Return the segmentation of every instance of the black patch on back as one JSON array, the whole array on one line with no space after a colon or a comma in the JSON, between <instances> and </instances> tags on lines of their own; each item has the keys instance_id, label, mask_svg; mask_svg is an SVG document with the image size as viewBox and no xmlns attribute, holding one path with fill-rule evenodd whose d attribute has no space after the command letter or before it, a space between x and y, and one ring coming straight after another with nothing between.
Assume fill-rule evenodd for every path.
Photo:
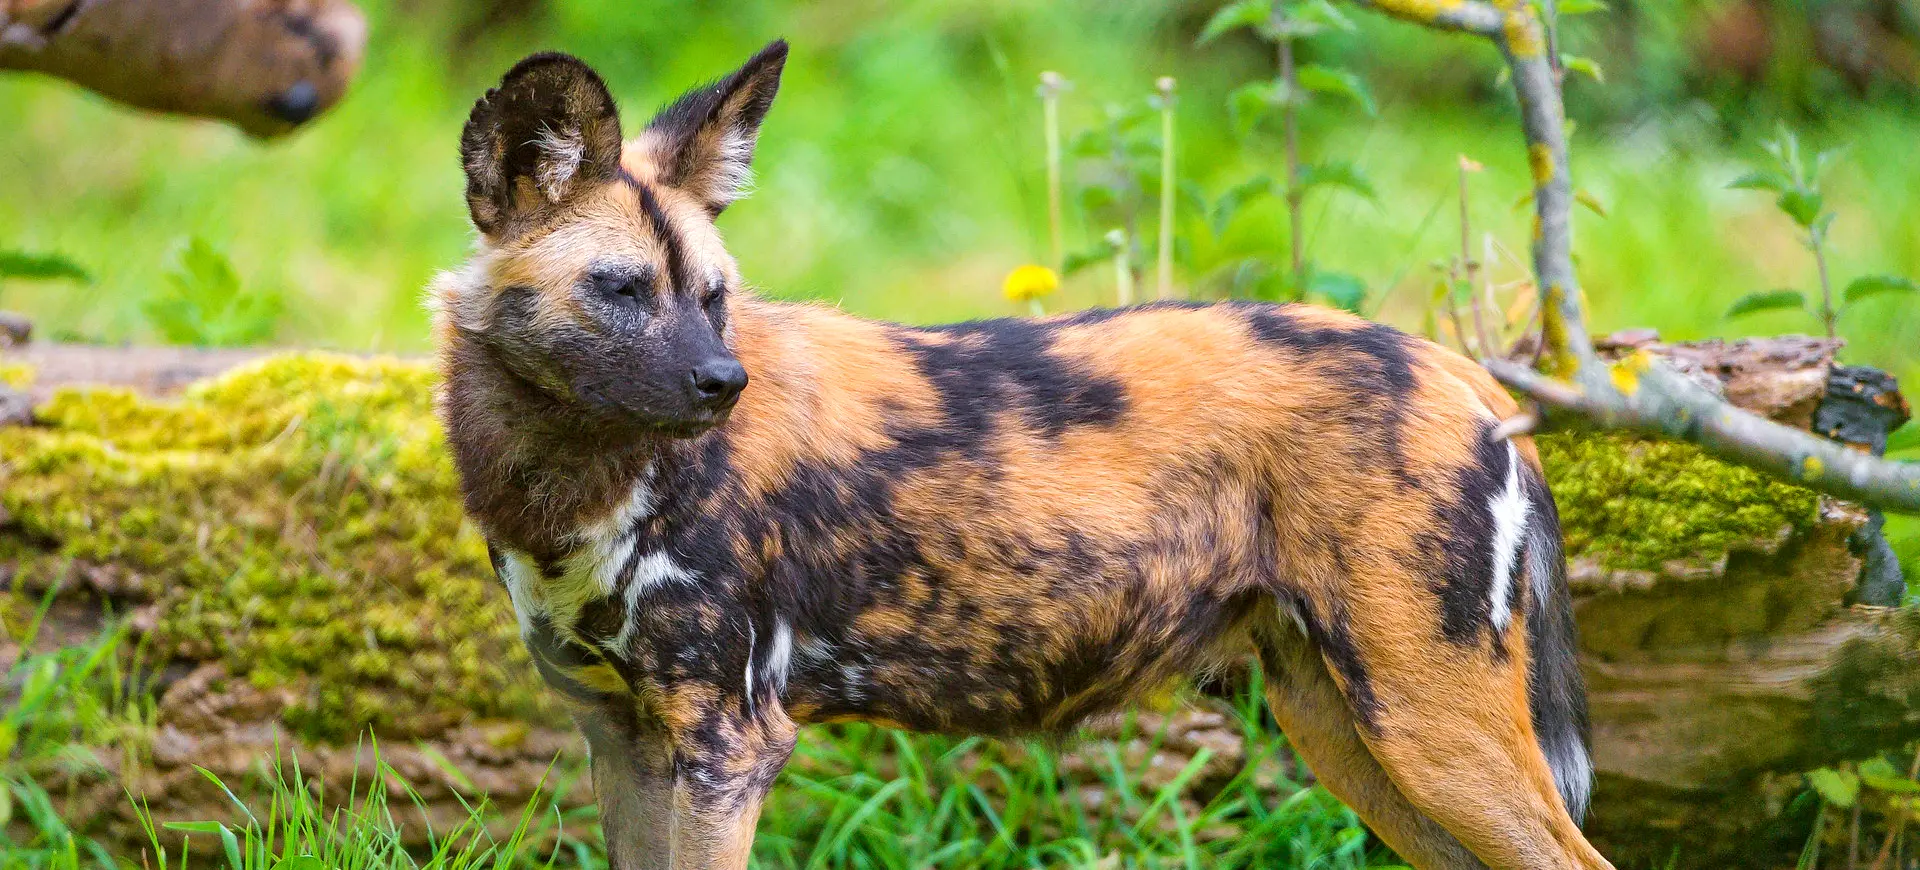
<instances>
[{"instance_id":1,"label":"black patch on back","mask_svg":"<svg viewBox=\"0 0 1920 870\"><path fill-rule=\"evenodd\" d=\"M1440 600L1442 634L1456 644L1474 644L1483 628L1490 628L1491 611L1490 592L1495 556L1493 552L1494 522L1490 503L1503 492L1514 455L1506 440L1489 439L1493 426L1485 422L1477 428L1472 462L1456 471L1452 491L1457 496L1439 509L1437 531L1424 534L1422 551L1438 555L1435 570L1428 571L1431 587ZM1523 563L1517 559L1512 577L1515 588L1522 584ZM1496 654L1505 654L1499 636L1493 636Z\"/></svg>"},{"instance_id":2,"label":"black patch on back","mask_svg":"<svg viewBox=\"0 0 1920 870\"><path fill-rule=\"evenodd\" d=\"M970 455L992 430L994 413L1009 409L1016 411L1029 428L1047 438L1056 439L1073 427L1113 425L1128 409L1124 389L1119 380L1086 372L1051 352L1059 325L1028 320L1000 319L962 323L928 330L951 339L944 342L927 341L916 331L900 330L895 337L913 357L920 374L932 384L940 396L947 427L954 430L955 447Z\"/></svg>"},{"instance_id":3,"label":"black patch on back","mask_svg":"<svg viewBox=\"0 0 1920 870\"><path fill-rule=\"evenodd\" d=\"M1240 302L1227 305L1242 312L1256 340L1290 350L1310 363L1318 363L1324 372L1344 387L1351 404L1344 409L1327 409L1328 413L1348 412L1360 416L1363 425L1352 427L1356 435L1371 436L1371 442L1362 446L1376 449L1387 455L1391 470L1404 484L1418 488L1422 484L1407 471L1403 442L1403 430L1409 401L1417 386L1414 373L1415 351L1411 337L1385 324L1371 323L1353 329L1310 326L1293 317L1288 306Z\"/></svg>"}]
</instances>

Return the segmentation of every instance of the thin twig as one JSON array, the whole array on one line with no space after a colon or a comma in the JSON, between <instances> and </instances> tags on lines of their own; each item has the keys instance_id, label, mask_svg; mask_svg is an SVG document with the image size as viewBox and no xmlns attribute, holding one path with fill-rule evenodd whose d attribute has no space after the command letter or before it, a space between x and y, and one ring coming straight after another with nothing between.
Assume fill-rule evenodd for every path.
<instances>
[{"instance_id":1,"label":"thin twig","mask_svg":"<svg viewBox=\"0 0 1920 870\"><path fill-rule=\"evenodd\" d=\"M1534 180L1535 227L1532 259L1540 301L1546 374L1507 360L1488 358L1482 362L1506 386L1538 400L1544 408L1574 413L1603 428L1628 429L1698 444L1712 454L1834 496L1898 512L1920 513L1920 463L1886 461L1736 408L1643 351L1613 364L1599 359L1589 338L1571 254L1573 194L1559 81L1543 27L1530 4L1516 0L1433 3L1426 0L1352 0L1357 3L1431 27L1476 33L1491 39L1509 64Z\"/></svg>"}]
</instances>

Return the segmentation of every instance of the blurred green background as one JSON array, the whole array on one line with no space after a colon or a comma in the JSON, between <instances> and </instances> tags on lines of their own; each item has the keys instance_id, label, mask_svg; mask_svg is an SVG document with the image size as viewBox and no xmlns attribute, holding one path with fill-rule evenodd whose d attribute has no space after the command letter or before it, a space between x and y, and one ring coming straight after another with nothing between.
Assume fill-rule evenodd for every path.
<instances>
[{"instance_id":1,"label":"blurred green background","mask_svg":"<svg viewBox=\"0 0 1920 870\"><path fill-rule=\"evenodd\" d=\"M63 83L32 76L0 77L0 248L64 253L95 274L91 285L18 283L0 287L0 306L28 312L46 337L112 342L162 340L181 249L194 237L230 258L240 294L265 300L245 309L265 324L215 335L357 350L425 351L428 340L420 290L435 270L456 265L471 242L456 156L457 134L470 103L520 54L552 47L580 54L607 74L635 130L655 107L690 85L723 73L776 35L792 40L794 55L758 155L759 191L721 219L747 277L772 296L830 299L862 314L921 323L1014 311L998 287L1010 267L1046 256L1038 72L1057 69L1074 83L1063 104L1068 133L1101 124L1109 104L1142 105L1157 75L1179 77L1180 176L1214 197L1252 173L1278 171L1275 138L1233 134L1224 96L1242 82L1273 74L1268 50L1245 32L1199 47L1194 38L1216 4L1199 2L739 2L696 4L599 0L365 0L373 37L361 77L340 108L284 141L262 146L219 124L140 115ZM1740 294L1789 285L1812 290L1813 263L1765 195L1727 189L1782 117L1817 145L1849 145L1833 175L1836 277L1870 271L1920 275L1920 125L1912 83L1915 3L1632 3L1568 24L1568 48L1596 58L1608 80L1569 82L1577 181L1609 209L1578 217L1578 252L1598 331L1649 325L1674 338L1811 330L1812 323L1782 313L1727 324L1718 314ZM1475 222L1525 253L1524 164L1514 117L1487 47L1357 13L1358 31L1316 39L1307 58L1346 65L1371 85L1378 117L1332 103L1306 112L1308 156L1351 160L1371 176L1378 199L1315 195L1306 207L1311 258L1365 279L1386 320L1418 329L1436 261L1457 248L1454 156L1464 153L1489 166L1476 180ZM1920 305L1886 296L1847 314L1848 357L1919 376ZM1281 204L1270 198L1253 205L1217 240L1194 213L1181 221L1190 282L1240 253L1280 254L1286 245ZM1828 60L1834 18L1876 30L1893 47L1847 64ZM1082 273L1049 307L1086 305L1111 296L1110 269ZM1106 230L1069 211L1069 249L1083 248Z\"/></svg>"}]
</instances>

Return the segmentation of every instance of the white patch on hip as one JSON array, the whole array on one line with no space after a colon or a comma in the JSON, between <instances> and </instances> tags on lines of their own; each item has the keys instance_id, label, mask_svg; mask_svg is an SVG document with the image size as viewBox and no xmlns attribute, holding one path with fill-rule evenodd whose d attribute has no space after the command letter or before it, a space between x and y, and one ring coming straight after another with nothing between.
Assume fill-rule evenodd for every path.
<instances>
[{"instance_id":1,"label":"white patch on hip","mask_svg":"<svg viewBox=\"0 0 1920 870\"><path fill-rule=\"evenodd\" d=\"M1492 550L1493 572L1489 588L1490 620L1495 633L1504 632L1511 618L1509 601L1513 574L1517 564L1531 507L1523 491L1520 475L1520 457L1510 441L1507 445L1508 459L1508 472L1504 487L1489 503L1493 524Z\"/></svg>"}]
</instances>

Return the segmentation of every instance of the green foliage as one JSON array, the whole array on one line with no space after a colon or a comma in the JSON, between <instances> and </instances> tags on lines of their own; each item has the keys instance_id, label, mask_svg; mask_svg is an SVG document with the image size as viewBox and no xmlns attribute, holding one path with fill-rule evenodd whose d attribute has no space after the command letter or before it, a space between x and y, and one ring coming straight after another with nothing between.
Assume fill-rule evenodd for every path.
<instances>
[{"instance_id":1,"label":"green foliage","mask_svg":"<svg viewBox=\"0 0 1920 870\"><path fill-rule=\"evenodd\" d=\"M1859 794L1861 782L1860 777L1851 771L1820 768L1805 774L1809 785L1829 805L1842 808L1851 808Z\"/></svg>"},{"instance_id":2,"label":"green foliage","mask_svg":"<svg viewBox=\"0 0 1920 870\"><path fill-rule=\"evenodd\" d=\"M244 289L230 259L197 235L178 246L172 267L165 276L167 292L148 301L144 307L152 327L169 343L202 346L241 346L259 343L272 337L285 304L277 293Z\"/></svg>"},{"instance_id":3,"label":"green foliage","mask_svg":"<svg viewBox=\"0 0 1920 870\"><path fill-rule=\"evenodd\" d=\"M1348 273L1320 272L1307 264L1300 212L1307 194L1320 189L1347 192L1370 201L1378 197L1373 183L1356 162L1346 160L1304 161L1298 151L1296 136L1290 133L1280 144L1286 170L1280 183L1263 173L1228 187L1204 212L1212 237L1221 237L1244 206L1273 194L1286 202L1293 269L1285 272L1259 254L1237 256L1199 266L1210 275L1203 281L1225 295L1298 300L1311 298L1357 312L1365 295L1364 281ZM1355 24L1325 0L1241 0L1222 7L1203 28L1198 42L1204 44L1236 29L1247 29L1280 49L1282 66L1274 79L1245 82L1228 93L1226 106L1231 128L1244 141L1263 129L1298 127L1301 111L1326 96L1344 100L1370 117L1378 115L1378 105L1364 81L1352 71L1326 63L1294 63L1296 44L1329 31L1352 31ZM1208 197L1202 192L1190 196L1204 206Z\"/></svg>"},{"instance_id":4,"label":"green foliage","mask_svg":"<svg viewBox=\"0 0 1920 870\"><path fill-rule=\"evenodd\" d=\"M1306 64L1296 70L1299 87L1305 91L1316 94L1339 96L1352 102L1370 116L1377 115L1378 109L1374 98L1362 80L1352 72L1319 64Z\"/></svg>"},{"instance_id":5,"label":"green foliage","mask_svg":"<svg viewBox=\"0 0 1920 870\"><path fill-rule=\"evenodd\" d=\"M38 254L12 250L0 250L0 281L11 279L24 280L65 280L85 283L92 280L90 273L72 260L59 254Z\"/></svg>"},{"instance_id":6,"label":"green foliage","mask_svg":"<svg viewBox=\"0 0 1920 870\"><path fill-rule=\"evenodd\" d=\"M210 770L200 772L231 798L236 812L232 820L204 820L155 823L150 813L140 806L141 819L160 870L219 867L224 870L508 870L565 866L562 856L587 858L586 866L604 866L586 843L564 829L560 801L573 777L551 790L544 783L517 813L508 814L481 795L449 829L434 830L430 820L420 819L410 823L427 825L430 846L423 854L406 848L399 814L411 807L389 805L396 797L417 804L421 796L402 774L381 759L377 743L371 747L373 774L365 781L347 782L345 796L328 797L328 786L343 786L309 780L296 759L271 758L251 790L265 793L262 801L246 801ZM210 845L218 860L195 859L194 844ZM187 835L177 855L166 847L179 835ZM490 832L501 820L511 822L503 837Z\"/></svg>"},{"instance_id":7,"label":"green foliage","mask_svg":"<svg viewBox=\"0 0 1920 870\"><path fill-rule=\"evenodd\" d=\"M1772 159L1770 166L1758 168L1735 179L1728 187L1775 193L1775 206L1803 232L1803 241L1817 260L1822 304L1817 312L1830 338L1836 334L1836 320L1855 303L1874 296L1893 293L1910 294L1920 291L1920 286L1905 277L1875 274L1858 277L1846 285L1836 305L1826 263L1826 248L1835 213L1828 210L1821 180L1838 155L1839 150L1807 151L1792 131L1784 127L1763 146ZM1724 315L1727 319L1767 311L1809 309L1804 295L1791 289L1752 293L1737 299Z\"/></svg>"},{"instance_id":8,"label":"green foliage","mask_svg":"<svg viewBox=\"0 0 1920 870\"><path fill-rule=\"evenodd\" d=\"M1806 311L1806 296L1798 290L1783 290L1764 291L1746 295L1737 300L1727 311L1726 316L1730 318L1758 312L1788 309Z\"/></svg>"},{"instance_id":9,"label":"green foliage","mask_svg":"<svg viewBox=\"0 0 1920 870\"><path fill-rule=\"evenodd\" d=\"M1910 279L1901 276L1879 275L1869 275L1856 278L1843 289L1843 298L1849 305L1860 300L1887 293L1911 293L1920 292L1920 286Z\"/></svg>"}]
</instances>

